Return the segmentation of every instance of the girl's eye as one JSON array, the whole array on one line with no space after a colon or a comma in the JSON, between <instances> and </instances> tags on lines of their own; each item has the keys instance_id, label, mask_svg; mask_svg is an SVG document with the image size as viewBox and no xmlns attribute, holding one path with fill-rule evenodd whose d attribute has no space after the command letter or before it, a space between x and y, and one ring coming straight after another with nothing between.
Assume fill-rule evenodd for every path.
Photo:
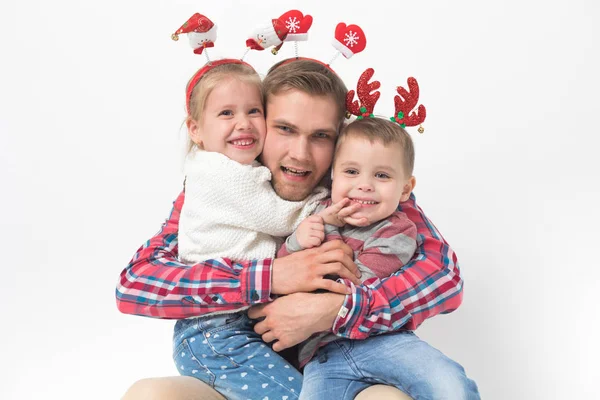
<instances>
[{"instance_id":1,"label":"girl's eye","mask_svg":"<svg viewBox=\"0 0 600 400\"><path fill-rule=\"evenodd\" d=\"M233 114L234 113L230 110L224 110L219 113L219 116L223 115L226 116L232 116Z\"/></svg>"},{"instance_id":2,"label":"girl's eye","mask_svg":"<svg viewBox=\"0 0 600 400\"><path fill-rule=\"evenodd\" d=\"M262 112L262 110L258 108L254 108L249 111L249 114L261 114Z\"/></svg>"},{"instance_id":3,"label":"girl's eye","mask_svg":"<svg viewBox=\"0 0 600 400\"><path fill-rule=\"evenodd\" d=\"M389 179L390 177L390 176L384 173L378 173L374 176L376 176L376 178L383 179Z\"/></svg>"},{"instance_id":4,"label":"girl's eye","mask_svg":"<svg viewBox=\"0 0 600 400\"><path fill-rule=\"evenodd\" d=\"M348 169L343 172L350 175L357 175L358 173L358 171L354 169Z\"/></svg>"}]
</instances>

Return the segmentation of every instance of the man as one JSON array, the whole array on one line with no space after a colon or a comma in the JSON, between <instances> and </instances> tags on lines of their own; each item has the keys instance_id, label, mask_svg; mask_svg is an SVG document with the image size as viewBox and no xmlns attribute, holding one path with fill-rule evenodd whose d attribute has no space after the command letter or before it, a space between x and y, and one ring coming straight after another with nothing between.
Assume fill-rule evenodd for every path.
<instances>
[{"instance_id":1,"label":"man","mask_svg":"<svg viewBox=\"0 0 600 400\"><path fill-rule=\"evenodd\" d=\"M418 227L419 246L414 259L400 271L385 280L374 290L345 279L340 284L327 279L326 275L337 274L343 269L356 273L351 250L342 242L327 242L320 247L298 252L282 258L234 263L227 259L209 260L189 267L177 261L177 237L179 214L185 197L183 192L175 202L171 215L159 233L140 248L122 274L117 289L117 306L121 312L152 317L182 319L219 311L235 310L245 306L255 306L248 311L251 318L265 318L254 327L256 332L277 351L292 347L315 333L330 330L341 338L360 339L386 332L414 330L428 317L455 310L462 300L462 283L454 253L416 205L413 197L401 208ZM341 79L326 66L313 60L286 60L272 67L264 81L267 133L261 161L271 171L273 187L279 196L288 200L303 200L329 174L336 138L344 120L346 88ZM461 367L413 335L408 343L408 335L393 334L388 337L403 354L401 361L392 354L381 354L381 361L411 375L401 390L414 398L479 398L475 384L466 377ZM126 398L131 399L162 391L164 398L194 398L196 383L168 380L140 382ZM354 389L353 395L377 383L376 379L366 379ZM341 284L346 285L350 294L342 295L330 291ZM318 289L328 289L327 293L311 293ZM204 392L196 398L208 398L208 392Z\"/></svg>"}]
</instances>

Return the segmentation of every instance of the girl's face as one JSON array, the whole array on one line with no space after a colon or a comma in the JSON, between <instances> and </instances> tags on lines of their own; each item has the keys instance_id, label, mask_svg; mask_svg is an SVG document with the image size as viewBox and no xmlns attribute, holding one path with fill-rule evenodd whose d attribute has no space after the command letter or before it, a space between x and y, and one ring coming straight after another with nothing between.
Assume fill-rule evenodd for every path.
<instances>
[{"instance_id":1,"label":"girl's face","mask_svg":"<svg viewBox=\"0 0 600 400\"><path fill-rule=\"evenodd\" d=\"M347 197L354 203L361 204L361 209L351 216L355 218L366 217L370 224L389 217L397 209L399 202L406 201L414 187L415 181L414 177L406 176L403 166L403 152L399 144L392 144L386 145L377 140L372 143L366 138L349 136L345 138L337 152L333 170L332 195L332 202L336 203Z\"/></svg>"},{"instance_id":2,"label":"girl's face","mask_svg":"<svg viewBox=\"0 0 600 400\"><path fill-rule=\"evenodd\" d=\"M251 164L262 151L266 134L266 130L261 92L257 84L247 83L233 77L219 82L206 99L205 105L200 123L194 120L188 121L188 130L192 141L201 148L207 151L222 153L229 158L242 164Z\"/></svg>"}]
</instances>

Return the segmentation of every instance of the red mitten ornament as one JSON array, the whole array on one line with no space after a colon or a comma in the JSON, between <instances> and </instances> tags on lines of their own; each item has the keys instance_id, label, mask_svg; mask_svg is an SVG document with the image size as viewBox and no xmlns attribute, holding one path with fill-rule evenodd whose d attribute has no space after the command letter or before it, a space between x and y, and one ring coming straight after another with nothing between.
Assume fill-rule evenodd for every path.
<instances>
[{"instance_id":1,"label":"red mitten ornament","mask_svg":"<svg viewBox=\"0 0 600 400\"><path fill-rule=\"evenodd\" d=\"M353 24L348 26L344 23L339 23L336 28L335 33L335 37L332 43L333 46L348 59L354 55L364 50L366 46L366 38L364 32L359 26Z\"/></svg>"},{"instance_id":2,"label":"red mitten ornament","mask_svg":"<svg viewBox=\"0 0 600 400\"><path fill-rule=\"evenodd\" d=\"M304 41L308 40L308 31L312 25L313 19L311 15L304 16L302 12L298 10L290 10L285 13L279 17L279 20L284 22L285 25L289 32L284 40L285 42L292 41Z\"/></svg>"}]
</instances>

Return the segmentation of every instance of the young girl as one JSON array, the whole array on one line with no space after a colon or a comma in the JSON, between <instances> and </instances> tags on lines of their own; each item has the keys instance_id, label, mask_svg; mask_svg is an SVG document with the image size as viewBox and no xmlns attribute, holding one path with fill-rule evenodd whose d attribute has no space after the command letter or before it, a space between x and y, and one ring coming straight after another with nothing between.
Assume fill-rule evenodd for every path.
<instances>
[{"instance_id":1,"label":"young girl","mask_svg":"<svg viewBox=\"0 0 600 400\"><path fill-rule=\"evenodd\" d=\"M205 66L194 75L187 87L187 126L190 140L189 151L185 163L185 200L180 217L178 237L180 258L186 263L191 264L224 257L241 260L273 258L284 237L292 233L299 223L313 212L319 202L329 194L327 189L319 186L313 194L303 201L287 201L278 197L271 185L271 172L255 160L262 150L266 132L260 79L256 72L247 64L238 60L219 60ZM279 398L296 398L300 392L302 377L299 372L292 368L253 331L254 322L248 319L243 307L236 311L182 320L176 323L174 337L174 359L180 374L196 377L209 384L229 398L263 398L265 394ZM182 300L202 305L221 301L218 296L190 296ZM331 223L338 220L332 216L341 209L346 200L321 212L325 219ZM190 281L189 285L200 285L211 278L210 274Z\"/></svg>"}]
</instances>

